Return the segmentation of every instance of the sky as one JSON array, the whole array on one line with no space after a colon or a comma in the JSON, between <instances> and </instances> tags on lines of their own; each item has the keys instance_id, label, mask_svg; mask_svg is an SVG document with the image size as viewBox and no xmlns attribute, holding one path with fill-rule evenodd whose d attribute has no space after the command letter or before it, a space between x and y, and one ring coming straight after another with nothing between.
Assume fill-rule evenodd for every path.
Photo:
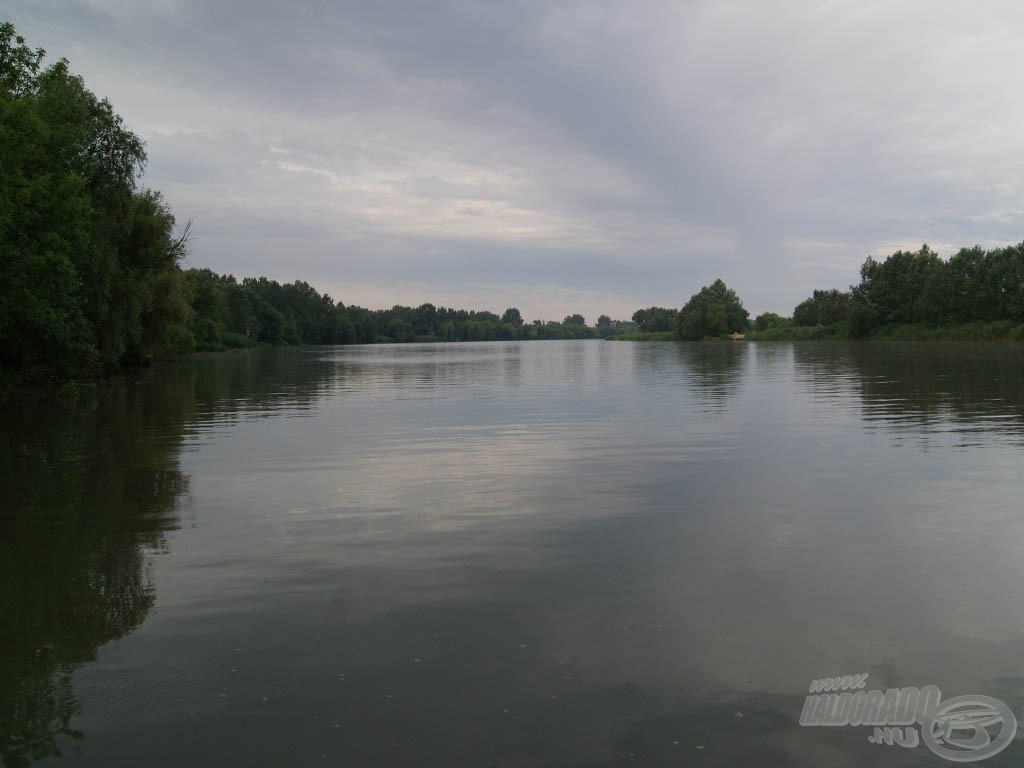
<instances>
[{"instance_id":1,"label":"sky","mask_svg":"<svg viewBox=\"0 0 1024 768\"><path fill-rule=\"evenodd\" d=\"M718 277L737 292L752 316L766 310L786 315L816 288L849 288L865 258L928 244L945 257L969 245L998 246L1024 241L1024 5L1017 0L695 0L614 2L543 0L353 0L349 2L233 0L6 0L0 15L52 60L63 57L146 143L149 161L143 184L161 191L181 222L192 219L193 241L187 265L236 275L305 281L339 301L374 308L425 303L495 311L517 306L528 321L582 313L592 324L600 313L627 320L640 306L677 306Z\"/></svg>"}]
</instances>

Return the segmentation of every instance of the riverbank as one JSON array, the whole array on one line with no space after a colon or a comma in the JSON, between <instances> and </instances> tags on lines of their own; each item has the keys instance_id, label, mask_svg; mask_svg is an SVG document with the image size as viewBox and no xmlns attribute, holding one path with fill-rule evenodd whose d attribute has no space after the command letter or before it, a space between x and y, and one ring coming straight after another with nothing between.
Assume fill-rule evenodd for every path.
<instances>
[{"instance_id":1,"label":"riverbank","mask_svg":"<svg viewBox=\"0 0 1024 768\"><path fill-rule=\"evenodd\" d=\"M1008 320L986 323L974 323L939 326L930 326L926 324L894 324L879 327L866 336L856 340L882 341L1024 341L1024 324L1015 325ZM746 335L747 340L762 341L844 340L854 340L843 322L827 326L773 326L761 331L751 330Z\"/></svg>"},{"instance_id":2,"label":"riverbank","mask_svg":"<svg viewBox=\"0 0 1024 768\"><path fill-rule=\"evenodd\" d=\"M745 340L752 341L830 341L935 341L1024 342L1024 324L1016 325L1009 321L961 324L935 327L924 324L896 324L879 327L865 337L855 337L850 335L844 323L810 326L776 325L763 330L750 330L745 333ZM609 341L674 341L680 338L673 332L651 332L626 334L609 337ZM728 336L721 336L720 340L733 340Z\"/></svg>"},{"instance_id":3,"label":"riverbank","mask_svg":"<svg viewBox=\"0 0 1024 768\"><path fill-rule=\"evenodd\" d=\"M612 336L607 337L606 340L611 341L664 341L679 340L675 332L667 331L665 332L645 332L631 333Z\"/></svg>"},{"instance_id":4,"label":"riverbank","mask_svg":"<svg viewBox=\"0 0 1024 768\"><path fill-rule=\"evenodd\" d=\"M680 339L677 333L670 331L665 332L632 333L608 337L604 340L613 341L742 341L749 338L749 334L745 335L740 334L734 335L724 335L696 340Z\"/></svg>"}]
</instances>

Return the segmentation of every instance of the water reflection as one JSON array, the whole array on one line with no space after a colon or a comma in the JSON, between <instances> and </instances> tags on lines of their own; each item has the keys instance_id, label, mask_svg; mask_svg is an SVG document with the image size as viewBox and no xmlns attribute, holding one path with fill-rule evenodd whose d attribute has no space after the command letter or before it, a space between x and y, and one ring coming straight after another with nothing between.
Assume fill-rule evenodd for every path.
<instances>
[{"instance_id":1,"label":"water reflection","mask_svg":"<svg viewBox=\"0 0 1024 768\"><path fill-rule=\"evenodd\" d=\"M286 411L302 413L327 389L332 369L304 351L280 350L271 355L256 353L203 357L164 366L57 398L27 397L5 404L0 441L0 482L4 509L0 519L0 754L7 765L23 765L59 752L57 736L82 737L70 722L78 709L71 682L74 668L95 658L97 649L130 633L142 624L156 602L156 586L149 566L152 554L167 551L166 533L176 529L189 492L189 477L179 468L183 441L198 428Z\"/></svg>"},{"instance_id":2,"label":"water reflection","mask_svg":"<svg viewBox=\"0 0 1024 768\"><path fill-rule=\"evenodd\" d=\"M868 752L864 735L851 729L802 729L795 724L809 680L828 671L870 671L873 685L942 683L944 692L996 695L1021 712L1024 672L1019 656L1024 606L1014 590L1024 535L1019 509L1024 361L1018 348L977 345L695 344L580 341L265 350L181 361L68 402L23 402L4 410L0 463L0 692L0 741L8 763L28 763L63 750L81 765L128 764L145 743L158 763L203 765L331 762L361 765L685 765L697 755L704 765L910 765L927 763L930 752ZM89 736L73 751L76 726Z\"/></svg>"},{"instance_id":3,"label":"water reflection","mask_svg":"<svg viewBox=\"0 0 1024 768\"><path fill-rule=\"evenodd\" d=\"M632 353L632 366L628 374L638 383L652 389L651 396L658 397L665 396L678 402L681 395L683 403L697 411L713 413L728 410L731 401L743 385L751 352L751 346L737 343L713 342L672 343L660 342L639 342L627 345Z\"/></svg>"},{"instance_id":4,"label":"water reflection","mask_svg":"<svg viewBox=\"0 0 1024 768\"><path fill-rule=\"evenodd\" d=\"M827 344L800 344L793 347L796 380L814 396L837 402L854 396L860 399L862 420L866 428L885 430L897 439L911 438L921 447L947 446L962 449L976 447L996 437L1020 446L1024 425L1024 348L1010 344L934 343L851 344L847 345Z\"/></svg>"},{"instance_id":5,"label":"water reflection","mask_svg":"<svg viewBox=\"0 0 1024 768\"><path fill-rule=\"evenodd\" d=\"M725 410L744 382L750 349L746 344L717 342L699 343L681 343L674 345L678 362L684 371L686 386L699 397L703 405L708 409Z\"/></svg>"},{"instance_id":6,"label":"water reflection","mask_svg":"<svg viewBox=\"0 0 1024 768\"><path fill-rule=\"evenodd\" d=\"M77 735L69 723L77 708L70 683L73 667L94 658L97 647L121 637L141 624L155 603L154 583L146 567L146 553L162 548L165 532L176 527L179 501L189 487L177 464L182 419L166 402L155 410L148 398L155 388L117 384L78 398L23 402L5 410L0 475L5 511L0 518L0 687L0 748L7 764L20 765L58 751L55 737L61 733Z\"/></svg>"}]
</instances>

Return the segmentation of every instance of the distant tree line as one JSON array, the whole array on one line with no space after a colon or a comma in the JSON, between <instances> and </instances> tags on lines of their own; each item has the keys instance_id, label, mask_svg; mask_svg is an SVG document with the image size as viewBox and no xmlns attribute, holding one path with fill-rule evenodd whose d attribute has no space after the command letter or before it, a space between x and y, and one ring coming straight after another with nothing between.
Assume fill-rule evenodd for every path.
<instances>
[{"instance_id":1,"label":"distant tree line","mask_svg":"<svg viewBox=\"0 0 1024 768\"><path fill-rule=\"evenodd\" d=\"M755 318L754 327L767 338L811 337L869 338L873 337L918 338L1024 338L1024 243L1017 245L986 250L978 246L963 248L949 259L943 259L925 244L917 252L900 250L881 261L868 257L860 269L860 282L847 290L815 290L811 297L797 305L789 319L769 312Z\"/></svg>"},{"instance_id":2,"label":"distant tree line","mask_svg":"<svg viewBox=\"0 0 1024 768\"><path fill-rule=\"evenodd\" d=\"M181 269L188 250L189 224L180 229L159 192L138 187L146 161L143 140L127 129L108 101L94 96L64 59L43 67L44 50L30 48L10 23L0 24L0 372L26 380L74 375L123 364L141 363L165 353L264 344L571 339L611 335L625 326L603 314L593 328L577 313L560 322L524 321L518 309L509 307L502 315L424 305L375 311L337 303L302 281L283 285L263 277L238 280L203 269Z\"/></svg>"},{"instance_id":3,"label":"distant tree line","mask_svg":"<svg viewBox=\"0 0 1024 768\"><path fill-rule=\"evenodd\" d=\"M578 313L559 321L525 321L515 306L500 314L425 305L374 310L344 305L301 281L284 284L263 277L238 279L203 269L182 269L189 242L189 223L180 229L159 192L138 187L147 157L142 140L126 128L107 100L95 97L63 59L45 68L43 49L30 49L9 23L0 24L0 372L24 380L69 376L117 365L141 363L166 353L268 344L350 344L383 342L581 339L623 336L699 339L752 330L757 338L873 337L895 327L932 328L963 326L981 337L1024 336L1024 244L986 251L976 245L945 261L924 245L919 252L898 252L880 262L869 257L861 269L861 282L847 291L817 290L787 317L764 312L751 325L739 297L719 279L701 289L679 310L654 306L636 311L628 322L601 315L593 327Z\"/></svg>"},{"instance_id":4,"label":"distant tree line","mask_svg":"<svg viewBox=\"0 0 1024 768\"><path fill-rule=\"evenodd\" d=\"M448 308L426 303L416 307L396 306L389 309L372 310L337 302L302 281L284 284L262 277L237 280L231 275L221 276L207 269L189 269L184 273L193 312L192 326L195 349L206 350L263 343L274 344L352 344L396 342L473 341L597 338L602 330L587 325L581 314L567 316L562 322L524 321L519 310L511 306L500 316L492 312ZM615 323L608 318L607 328L612 329Z\"/></svg>"},{"instance_id":5,"label":"distant tree line","mask_svg":"<svg viewBox=\"0 0 1024 768\"><path fill-rule=\"evenodd\" d=\"M964 248L947 260L940 257L926 244L917 251L898 251L881 261L869 256L860 268L860 282L846 291L836 289L816 290L786 317L768 311L751 321L738 296L719 279L694 294L680 310L656 307L638 310L632 315L641 337L677 338L687 340L715 338L736 333L749 333L752 339L875 338L914 339L1024 339L1024 243L988 250L978 247Z\"/></svg>"}]
</instances>

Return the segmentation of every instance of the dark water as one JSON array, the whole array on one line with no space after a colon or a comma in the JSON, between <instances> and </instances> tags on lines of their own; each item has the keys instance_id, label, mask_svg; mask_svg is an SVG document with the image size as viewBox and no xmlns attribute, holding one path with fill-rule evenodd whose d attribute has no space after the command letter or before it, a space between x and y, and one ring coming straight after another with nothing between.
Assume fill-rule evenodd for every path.
<instances>
[{"instance_id":1,"label":"dark water","mask_svg":"<svg viewBox=\"0 0 1024 768\"><path fill-rule=\"evenodd\" d=\"M115 766L335 765L340 766L785 766L952 765L926 749L870 744L871 727L802 727L797 723L812 679L869 672L868 688L938 685L945 699L969 693L997 697L1024 718L1024 351L1013 345L673 344L588 341L267 350L175 362L75 399L5 403L0 425L0 746L8 764ZM981 765L1021 765L1020 739Z\"/></svg>"}]
</instances>

